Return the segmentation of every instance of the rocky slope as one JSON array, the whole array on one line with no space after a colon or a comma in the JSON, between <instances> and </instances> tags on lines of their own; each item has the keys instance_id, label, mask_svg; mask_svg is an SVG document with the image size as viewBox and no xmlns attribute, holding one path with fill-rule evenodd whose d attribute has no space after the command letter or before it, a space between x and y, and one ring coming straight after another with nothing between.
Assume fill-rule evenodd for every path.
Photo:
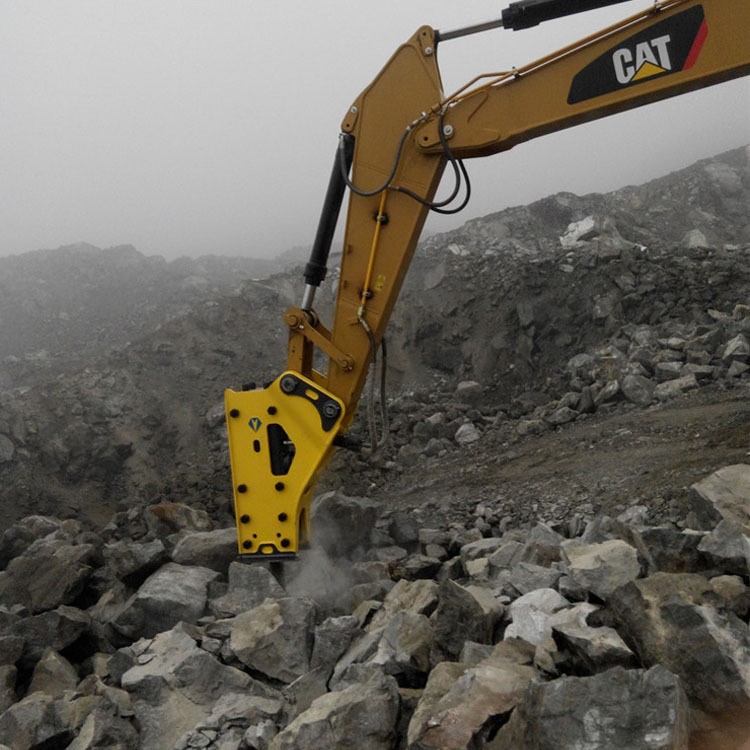
<instances>
[{"instance_id":1,"label":"rocky slope","mask_svg":"<svg viewBox=\"0 0 750 750\"><path fill-rule=\"evenodd\" d=\"M195 259L182 258L169 262L158 256L146 257L129 245L103 249L82 243L75 245L0 258L0 390L44 382L62 373L75 372L93 360L148 334L159 325L188 311L201 300L236 289L243 279L264 277L279 269L278 263L246 258L224 258L209 256Z\"/></svg>"},{"instance_id":2,"label":"rocky slope","mask_svg":"<svg viewBox=\"0 0 750 750\"><path fill-rule=\"evenodd\" d=\"M748 628L750 521L750 376L750 165L744 148L645 185L602 196L560 195L488 217L422 243L390 329L390 443L375 459L339 452L320 490L341 488L317 500L314 525L318 548L281 572L235 564L220 391L226 385L271 378L284 360L279 311L298 296L298 279L285 274L206 294L155 330L74 372L38 386L5 391L0 419L0 639L0 741L17 748L410 748L734 748L747 743L750 660ZM361 419L354 433L367 436Z\"/></svg>"}]
</instances>

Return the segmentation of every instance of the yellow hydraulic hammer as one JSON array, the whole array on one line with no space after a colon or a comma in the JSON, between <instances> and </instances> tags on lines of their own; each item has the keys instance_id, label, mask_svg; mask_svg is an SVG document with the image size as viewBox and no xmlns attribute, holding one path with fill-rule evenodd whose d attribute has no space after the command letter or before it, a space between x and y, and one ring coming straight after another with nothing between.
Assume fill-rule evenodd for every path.
<instances>
[{"instance_id":1,"label":"yellow hydraulic hammer","mask_svg":"<svg viewBox=\"0 0 750 750\"><path fill-rule=\"evenodd\" d=\"M295 558L297 552L309 539L310 501L317 473L324 467L345 413L344 406L340 400L297 372L286 371L266 388L243 391L225 390L225 402L238 538L238 551L245 558L274 560Z\"/></svg>"}]
</instances>

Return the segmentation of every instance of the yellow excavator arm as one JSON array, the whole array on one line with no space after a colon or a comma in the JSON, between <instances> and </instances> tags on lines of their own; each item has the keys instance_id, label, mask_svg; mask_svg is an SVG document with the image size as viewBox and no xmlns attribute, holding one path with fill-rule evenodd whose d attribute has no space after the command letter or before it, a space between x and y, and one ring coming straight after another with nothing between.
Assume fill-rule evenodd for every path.
<instances>
[{"instance_id":1,"label":"yellow excavator arm","mask_svg":"<svg viewBox=\"0 0 750 750\"><path fill-rule=\"evenodd\" d=\"M450 96L443 93L437 59L438 45L456 37L501 26L518 30L554 17L625 0L522 0L511 5L499 20L442 34L424 25L396 51L372 83L359 95L345 115L319 228L305 275L306 286L301 305L284 312L289 338L287 370L266 388L241 391L226 390L225 398L239 553L243 559L277 560L292 557L309 541L310 503L317 478L349 427L429 210L453 213L468 199L463 159L495 154L529 139L750 73L750 0L667 0L519 69L479 76ZM342 200L348 189L349 201L334 316L330 330L319 319L313 308L315 291L326 275L327 259ZM455 180L453 194L437 203L434 196L447 165ZM322 359L328 365L319 371L314 364ZM448 205L463 198L457 209Z\"/></svg>"}]
</instances>

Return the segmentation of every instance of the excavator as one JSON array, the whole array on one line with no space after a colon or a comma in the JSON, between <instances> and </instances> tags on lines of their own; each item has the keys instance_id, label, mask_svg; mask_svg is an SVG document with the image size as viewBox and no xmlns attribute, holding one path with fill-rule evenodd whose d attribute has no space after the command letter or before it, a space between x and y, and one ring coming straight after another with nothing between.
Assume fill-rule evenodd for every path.
<instances>
[{"instance_id":1,"label":"excavator","mask_svg":"<svg viewBox=\"0 0 750 750\"><path fill-rule=\"evenodd\" d=\"M520 0L509 5L498 19L443 33L425 25L399 47L370 85L355 99L344 115L332 171L310 258L304 270L304 290L300 306L287 309L283 317L289 336L286 369L266 386L224 391L240 561L279 561L293 559L310 542L310 509L315 484L337 446L347 446L347 434L367 381L375 383L377 354L385 346L384 333L429 211L453 213L464 208L471 192L464 160L496 154L535 137L750 74L750 0L665 0L523 67L480 75L448 96L443 92L437 58L438 47L456 38L497 28L524 30L547 20L618 3L626 0ZM324 279L341 206L348 190L349 198L333 321L328 328L314 311L315 293ZM448 197L435 199L445 169L454 177Z\"/></svg>"}]
</instances>

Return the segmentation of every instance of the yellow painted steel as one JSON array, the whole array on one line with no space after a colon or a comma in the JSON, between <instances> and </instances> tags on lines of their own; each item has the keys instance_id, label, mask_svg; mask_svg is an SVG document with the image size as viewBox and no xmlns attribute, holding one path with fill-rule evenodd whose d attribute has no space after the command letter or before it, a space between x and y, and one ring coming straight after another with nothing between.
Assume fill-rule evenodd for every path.
<instances>
[{"instance_id":1,"label":"yellow painted steel","mask_svg":"<svg viewBox=\"0 0 750 750\"><path fill-rule=\"evenodd\" d=\"M317 474L325 465L345 412L343 402L297 372L285 372L266 388L246 391L225 390L225 403L238 538L238 551L244 558L269 559L293 556L309 539L311 497Z\"/></svg>"},{"instance_id":2,"label":"yellow painted steel","mask_svg":"<svg viewBox=\"0 0 750 750\"><path fill-rule=\"evenodd\" d=\"M255 560L296 551L308 536L310 498L316 478L333 451L333 438L349 429L369 371L372 352L381 342L430 208L406 194L406 189L432 202L449 156L437 128L441 129L455 158L487 157L536 137L750 73L750 0L664 0L625 20L518 69L478 76L446 99L437 62L437 39L434 29L424 25L398 49L370 85L355 99L342 121L342 132L355 139L351 178L362 193L350 192L333 323L327 329L314 312L291 308L285 318L289 333L287 372L264 391L225 392L240 553ZM684 11L705 13L705 27L695 54L682 68L659 74L646 67L634 83L578 98L571 95L573 83L586 71L634 39L640 45L659 24ZM296 448L288 474L281 477L271 469L269 453L272 440L264 430L271 415ZM318 400L284 393L280 383L288 376L301 379L318 397L341 407L334 425L322 426ZM327 357L328 369L314 369L316 351ZM394 165L400 141L404 145Z\"/></svg>"}]
</instances>

